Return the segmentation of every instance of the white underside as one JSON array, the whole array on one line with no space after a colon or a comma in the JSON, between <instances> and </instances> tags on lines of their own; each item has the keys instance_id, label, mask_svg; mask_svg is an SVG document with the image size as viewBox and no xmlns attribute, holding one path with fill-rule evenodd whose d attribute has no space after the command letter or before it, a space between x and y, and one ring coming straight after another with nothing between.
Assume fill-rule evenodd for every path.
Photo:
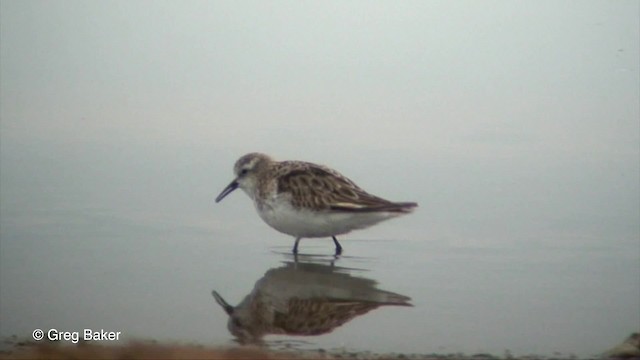
<instances>
[{"instance_id":1,"label":"white underside","mask_svg":"<svg viewBox=\"0 0 640 360\"><path fill-rule=\"evenodd\" d=\"M307 210L298 210L292 207L288 201L280 198L269 201L260 206L256 203L256 208L261 218L269 225L280 232L291 235L298 238L328 237L347 233L353 230L366 228L384 220L395 217L402 214L395 212L364 212L360 213L354 212L338 212L324 211L318 212Z\"/></svg>"}]
</instances>

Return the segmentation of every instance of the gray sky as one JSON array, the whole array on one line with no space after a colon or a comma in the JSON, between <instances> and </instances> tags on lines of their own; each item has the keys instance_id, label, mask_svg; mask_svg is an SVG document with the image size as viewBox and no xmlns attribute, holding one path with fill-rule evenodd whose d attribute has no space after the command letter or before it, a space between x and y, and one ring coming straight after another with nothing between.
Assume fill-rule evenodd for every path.
<instances>
[{"instance_id":1,"label":"gray sky","mask_svg":"<svg viewBox=\"0 0 640 360\"><path fill-rule=\"evenodd\" d=\"M241 149L284 147L277 139L288 138L283 154L292 155L311 140L329 146L404 147L437 154L495 154L495 147L534 143L552 153L569 156L588 151L607 157L637 153L638 75L638 1L577 1L409 2L187 2L60 2L2 1L2 130L4 139L79 141L102 141L111 137L133 142L188 143L201 142Z\"/></svg>"}]
</instances>

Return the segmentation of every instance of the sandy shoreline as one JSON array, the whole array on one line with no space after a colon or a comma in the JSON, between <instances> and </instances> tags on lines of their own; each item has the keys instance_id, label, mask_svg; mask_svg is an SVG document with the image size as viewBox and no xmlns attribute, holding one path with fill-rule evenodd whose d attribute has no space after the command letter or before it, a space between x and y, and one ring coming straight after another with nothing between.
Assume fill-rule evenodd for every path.
<instances>
[{"instance_id":1,"label":"sandy shoreline","mask_svg":"<svg viewBox=\"0 0 640 360\"><path fill-rule=\"evenodd\" d=\"M555 356L538 356L534 355L520 356L512 356L507 352L499 356L488 354L418 354L353 352L342 350L327 350L323 349L307 350L276 351L254 346L212 347L197 345L161 344L150 342L131 342L125 345L111 346L85 342L76 345L56 342L38 343L31 341L16 341L12 344L5 340L0 359L126 359L260 359L355 359L390 360L479 360L516 359L527 360L542 359L547 360L578 359L578 357L562 354ZM608 356L604 358L639 358L632 356ZM593 359L602 357L583 358Z\"/></svg>"},{"instance_id":2,"label":"sandy shoreline","mask_svg":"<svg viewBox=\"0 0 640 360\"><path fill-rule=\"evenodd\" d=\"M64 343L57 341L37 342L31 339L25 340L19 338L15 335L4 339L0 342L0 359L14 360L23 359L169 359L177 360L188 359L340 359L367 360L458 360L535 360L618 359L640 359L640 333L634 333L619 344L604 352L599 356L581 358L570 354L556 354L552 356L524 355L514 356L507 350L499 356L492 354L433 354L375 353L364 351L359 352L335 349L295 350L274 350L258 346L208 346L193 344L161 344L154 341L131 341L123 345L101 345L95 342L81 341L77 344Z\"/></svg>"}]
</instances>

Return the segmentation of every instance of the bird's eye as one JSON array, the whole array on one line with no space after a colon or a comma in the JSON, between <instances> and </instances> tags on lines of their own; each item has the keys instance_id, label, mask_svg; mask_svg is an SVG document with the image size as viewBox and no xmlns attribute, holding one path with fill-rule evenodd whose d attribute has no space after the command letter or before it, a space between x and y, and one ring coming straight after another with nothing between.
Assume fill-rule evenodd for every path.
<instances>
[{"instance_id":1,"label":"bird's eye","mask_svg":"<svg viewBox=\"0 0 640 360\"><path fill-rule=\"evenodd\" d=\"M242 176L247 174L248 173L248 169L244 168L246 169L242 169L240 172L241 177Z\"/></svg>"}]
</instances>

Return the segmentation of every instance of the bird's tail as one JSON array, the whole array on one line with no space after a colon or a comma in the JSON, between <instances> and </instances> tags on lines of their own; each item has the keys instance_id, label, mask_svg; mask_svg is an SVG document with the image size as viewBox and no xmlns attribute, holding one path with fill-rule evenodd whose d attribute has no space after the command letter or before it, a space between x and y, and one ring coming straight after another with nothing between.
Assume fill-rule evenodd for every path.
<instances>
[{"instance_id":1,"label":"bird's tail","mask_svg":"<svg viewBox=\"0 0 640 360\"><path fill-rule=\"evenodd\" d=\"M402 214L411 212L419 205L414 202L392 202L380 199L378 199L377 203L364 206L359 204L345 203L331 206L330 208L334 210L359 213L378 212L400 213Z\"/></svg>"},{"instance_id":2,"label":"bird's tail","mask_svg":"<svg viewBox=\"0 0 640 360\"><path fill-rule=\"evenodd\" d=\"M392 212L407 213L411 213L418 205L417 203L413 202L395 202L385 206L381 210Z\"/></svg>"}]
</instances>

